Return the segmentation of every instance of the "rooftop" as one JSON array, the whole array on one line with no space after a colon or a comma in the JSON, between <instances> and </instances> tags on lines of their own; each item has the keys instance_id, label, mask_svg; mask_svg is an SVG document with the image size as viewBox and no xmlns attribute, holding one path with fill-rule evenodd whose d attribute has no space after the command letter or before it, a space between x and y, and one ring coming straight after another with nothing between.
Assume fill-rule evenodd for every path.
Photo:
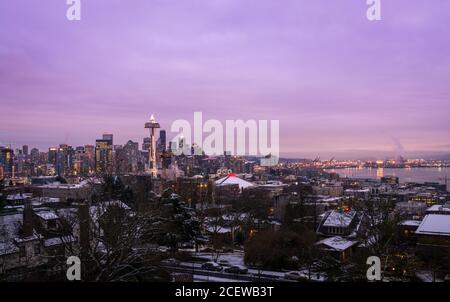
<instances>
[{"instance_id":1,"label":"rooftop","mask_svg":"<svg viewBox=\"0 0 450 302\"><path fill-rule=\"evenodd\" d=\"M253 187L256 186L252 183L244 180L236 176L236 174L229 174L229 175L218 180L214 183L218 186L233 185L238 184L240 189L244 189L249 187Z\"/></svg>"},{"instance_id":2,"label":"rooftop","mask_svg":"<svg viewBox=\"0 0 450 302\"><path fill-rule=\"evenodd\" d=\"M353 241L345 239L339 236L335 236L337 237L333 237L322 240L316 243L318 245L323 245L327 246L327 247L337 251L343 251L349 248L357 243L356 241Z\"/></svg>"},{"instance_id":3,"label":"rooftop","mask_svg":"<svg viewBox=\"0 0 450 302\"><path fill-rule=\"evenodd\" d=\"M407 226L418 227L421 223L423 221L417 220L405 220L399 223L399 225L403 226Z\"/></svg>"},{"instance_id":4,"label":"rooftop","mask_svg":"<svg viewBox=\"0 0 450 302\"><path fill-rule=\"evenodd\" d=\"M450 205L434 205L432 206L425 211L429 212L448 212L450 215Z\"/></svg>"},{"instance_id":5,"label":"rooftop","mask_svg":"<svg viewBox=\"0 0 450 302\"><path fill-rule=\"evenodd\" d=\"M17 252L18 250L17 246L14 243L14 238L18 236L20 226L22 222L23 216L22 214L12 214L8 215L0 215L0 255L5 255Z\"/></svg>"},{"instance_id":6,"label":"rooftop","mask_svg":"<svg viewBox=\"0 0 450 302\"><path fill-rule=\"evenodd\" d=\"M355 211L343 212L339 211L335 211L333 210L328 216L325 221L323 225L323 226L330 227L348 227L351 223L355 217L356 213Z\"/></svg>"},{"instance_id":7,"label":"rooftop","mask_svg":"<svg viewBox=\"0 0 450 302\"><path fill-rule=\"evenodd\" d=\"M416 232L416 234L446 236L450 236L450 215L432 214L428 214L430 215L426 215Z\"/></svg>"},{"instance_id":8,"label":"rooftop","mask_svg":"<svg viewBox=\"0 0 450 302\"><path fill-rule=\"evenodd\" d=\"M48 220L52 220L59 219L59 217L52 211L39 211L34 213L42 219L47 221Z\"/></svg>"}]
</instances>

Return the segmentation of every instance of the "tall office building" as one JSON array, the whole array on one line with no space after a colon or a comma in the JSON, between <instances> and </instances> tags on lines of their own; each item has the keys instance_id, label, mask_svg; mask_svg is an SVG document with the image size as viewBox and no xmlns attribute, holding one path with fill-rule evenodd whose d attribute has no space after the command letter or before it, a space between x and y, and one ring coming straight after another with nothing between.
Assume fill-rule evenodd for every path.
<instances>
[{"instance_id":1,"label":"tall office building","mask_svg":"<svg viewBox=\"0 0 450 302\"><path fill-rule=\"evenodd\" d=\"M96 140L95 153L95 172L102 174L108 174L112 173L113 165L113 149L112 140L106 139Z\"/></svg>"},{"instance_id":2,"label":"tall office building","mask_svg":"<svg viewBox=\"0 0 450 302\"><path fill-rule=\"evenodd\" d=\"M143 138L142 150L147 151L149 150L150 146L150 144L151 142L149 137L144 137L146 138Z\"/></svg>"},{"instance_id":3,"label":"tall office building","mask_svg":"<svg viewBox=\"0 0 450 302\"><path fill-rule=\"evenodd\" d=\"M64 175L66 170L67 164L66 149L63 147L58 148L56 155L55 168L55 170L57 175L60 176Z\"/></svg>"},{"instance_id":4,"label":"tall office building","mask_svg":"<svg viewBox=\"0 0 450 302\"><path fill-rule=\"evenodd\" d=\"M89 168L89 172L93 172L95 169L95 146L91 145L85 145L84 150L85 148L85 156L87 160Z\"/></svg>"},{"instance_id":5,"label":"tall office building","mask_svg":"<svg viewBox=\"0 0 450 302\"><path fill-rule=\"evenodd\" d=\"M51 164L55 165L56 164L56 160L58 149L59 148L54 147L50 147L48 153L48 163Z\"/></svg>"},{"instance_id":6,"label":"tall office building","mask_svg":"<svg viewBox=\"0 0 450 302\"><path fill-rule=\"evenodd\" d=\"M110 141L110 144L113 145L113 134L109 133L104 133L102 138L103 140L107 140Z\"/></svg>"},{"instance_id":7,"label":"tall office building","mask_svg":"<svg viewBox=\"0 0 450 302\"><path fill-rule=\"evenodd\" d=\"M15 172L14 161L14 151L10 148L0 147L0 178L9 177L14 177Z\"/></svg>"},{"instance_id":8,"label":"tall office building","mask_svg":"<svg viewBox=\"0 0 450 302\"><path fill-rule=\"evenodd\" d=\"M31 162L34 164L38 164L39 162L39 150L36 148L32 148L30 154L31 158Z\"/></svg>"},{"instance_id":9,"label":"tall office building","mask_svg":"<svg viewBox=\"0 0 450 302\"><path fill-rule=\"evenodd\" d=\"M28 145L23 145L22 149L22 153L26 156L28 156L28 153L29 149Z\"/></svg>"},{"instance_id":10,"label":"tall office building","mask_svg":"<svg viewBox=\"0 0 450 302\"><path fill-rule=\"evenodd\" d=\"M158 142L158 151L162 153L162 152L166 151L167 144L166 139L166 131L164 130L160 130Z\"/></svg>"}]
</instances>

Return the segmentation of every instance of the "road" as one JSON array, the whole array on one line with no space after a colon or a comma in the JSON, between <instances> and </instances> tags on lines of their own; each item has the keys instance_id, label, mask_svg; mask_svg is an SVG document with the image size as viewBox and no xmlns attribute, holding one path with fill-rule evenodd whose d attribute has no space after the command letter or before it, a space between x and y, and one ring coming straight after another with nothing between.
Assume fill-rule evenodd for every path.
<instances>
[{"instance_id":1,"label":"road","mask_svg":"<svg viewBox=\"0 0 450 302\"><path fill-rule=\"evenodd\" d=\"M223 281L227 280L229 281L252 282L289 282L289 280L283 279L284 273L280 272L262 271L260 272L254 269L249 269L249 272L246 274L233 274L222 271L221 272L205 270L201 268L201 263L191 262L183 262L176 266L166 266L167 269L173 272L186 273L192 274L195 276L203 276L208 278L200 278L204 281Z\"/></svg>"}]
</instances>

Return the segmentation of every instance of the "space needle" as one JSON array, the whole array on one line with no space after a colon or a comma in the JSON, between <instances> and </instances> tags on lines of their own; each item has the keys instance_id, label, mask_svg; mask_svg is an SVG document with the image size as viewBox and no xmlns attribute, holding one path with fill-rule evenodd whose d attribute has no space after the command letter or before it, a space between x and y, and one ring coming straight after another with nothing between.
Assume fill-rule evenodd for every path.
<instances>
[{"instance_id":1,"label":"space needle","mask_svg":"<svg viewBox=\"0 0 450 302\"><path fill-rule=\"evenodd\" d=\"M150 137L149 158L149 171L152 177L156 177L157 175L156 153L156 129L160 128L160 124L156 122L154 115L151 115L150 121L144 124L146 129L147 127L150 131Z\"/></svg>"}]
</instances>

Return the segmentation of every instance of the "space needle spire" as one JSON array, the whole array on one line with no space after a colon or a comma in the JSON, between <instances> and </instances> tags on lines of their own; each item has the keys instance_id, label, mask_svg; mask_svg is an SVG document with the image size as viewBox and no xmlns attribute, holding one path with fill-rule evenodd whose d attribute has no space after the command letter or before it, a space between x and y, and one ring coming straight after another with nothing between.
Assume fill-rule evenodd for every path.
<instances>
[{"instance_id":1,"label":"space needle spire","mask_svg":"<svg viewBox=\"0 0 450 302\"><path fill-rule=\"evenodd\" d=\"M156 177L157 175L156 153L156 129L160 128L160 124L156 122L156 120L153 114L152 114L149 121L145 124L145 128L149 129L150 133L150 137L149 156L149 171L152 177Z\"/></svg>"}]
</instances>

